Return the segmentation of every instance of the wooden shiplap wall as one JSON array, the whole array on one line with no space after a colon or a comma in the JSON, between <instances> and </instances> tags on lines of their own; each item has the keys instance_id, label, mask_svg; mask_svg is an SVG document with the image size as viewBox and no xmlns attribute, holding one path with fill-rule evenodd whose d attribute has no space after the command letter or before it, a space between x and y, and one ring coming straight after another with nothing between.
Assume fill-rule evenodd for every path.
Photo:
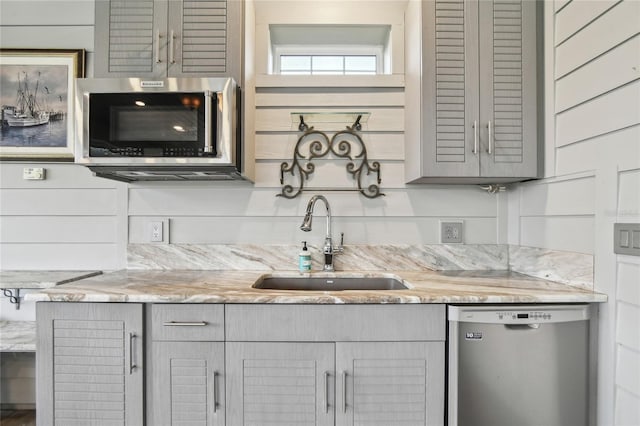
<instances>
[{"instance_id":1,"label":"wooden shiplap wall","mask_svg":"<svg viewBox=\"0 0 640 426\"><path fill-rule=\"evenodd\" d=\"M552 99L545 118L547 130L545 179L520 185L510 198L510 205L518 211L515 225L510 223L510 243L593 254L595 262L595 290L608 294L610 302L600 306L600 320L597 424L628 425L640 424L640 336L636 328L640 318L640 264L638 258L613 254L613 222L640 222L640 83L640 2L633 0L557 0L545 3L545 32L554 36L545 41L545 56L548 69L545 96Z\"/></svg>"}]
</instances>

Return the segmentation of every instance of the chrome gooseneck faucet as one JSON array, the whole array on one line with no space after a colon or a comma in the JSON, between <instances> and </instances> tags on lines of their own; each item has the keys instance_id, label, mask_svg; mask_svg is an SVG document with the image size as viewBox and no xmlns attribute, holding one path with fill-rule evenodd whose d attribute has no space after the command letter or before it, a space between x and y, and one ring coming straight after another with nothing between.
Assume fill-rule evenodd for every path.
<instances>
[{"instance_id":1,"label":"chrome gooseneck faucet","mask_svg":"<svg viewBox=\"0 0 640 426\"><path fill-rule=\"evenodd\" d=\"M311 231L312 227L312 216L315 205L318 200L322 200L324 202L326 209L326 233L323 251L325 260L324 262L323 271L329 272L334 271L333 262L333 258L334 254L338 254L343 252L343 233L342 235L340 246L334 247L332 243L331 220L331 213L328 200L323 195L314 195L309 201L306 208L306 212L301 226L300 227L301 230L307 232Z\"/></svg>"}]
</instances>

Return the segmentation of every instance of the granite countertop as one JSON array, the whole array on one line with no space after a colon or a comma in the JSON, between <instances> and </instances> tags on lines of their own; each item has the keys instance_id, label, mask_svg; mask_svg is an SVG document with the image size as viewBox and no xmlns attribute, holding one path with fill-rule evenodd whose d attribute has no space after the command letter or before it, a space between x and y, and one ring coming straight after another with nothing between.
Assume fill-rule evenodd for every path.
<instances>
[{"instance_id":1,"label":"granite countertop","mask_svg":"<svg viewBox=\"0 0 640 426\"><path fill-rule=\"evenodd\" d=\"M100 271L18 271L6 270L0 272L0 289L42 289L47 288L85 278L97 275L103 273Z\"/></svg>"},{"instance_id":2,"label":"granite countertop","mask_svg":"<svg viewBox=\"0 0 640 426\"><path fill-rule=\"evenodd\" d=\"M608 299L604 294L507 271L396 271L378 272L342 271L334 273L312 272L312 276L334 277L339 276L393 276L402 279L409 289L372 291L353 290L337 291L296 291L255 289L251 287L259 278L266 276L302 276L295 271L270 272L258 271L205 271L183 270L123 270L95 276L28 294L24 299L34 301L110 302L169 303L289 303L293 304L392 303L549 303L604 302Z\"/></svg>"},{"instance_id":3,"label":"granite countertop","mask_svg":"<svg viewBox=\"0 0 640 426\"><path fill-rule=\"evenodd\" d=\"M36 347L36 321L0 321L0 352L24 352L35 351Z\"/></svg>"}]
</instances>

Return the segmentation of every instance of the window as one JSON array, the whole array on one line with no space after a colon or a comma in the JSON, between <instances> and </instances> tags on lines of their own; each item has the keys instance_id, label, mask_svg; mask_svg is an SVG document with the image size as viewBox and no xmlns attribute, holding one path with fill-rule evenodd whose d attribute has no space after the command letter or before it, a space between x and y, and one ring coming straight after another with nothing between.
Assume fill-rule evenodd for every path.
<instances>
[{"instance_id":1,"label":"window","mask_svg":"<svg viewBox=\"0 0 640 426\"><path fill-rule=\"evenodd\" d=\"M271 47L271 60L273 72L277 74L296 75L370 75L390 73L390 66L384 62L388 55L390 26L376 25L342 26L330 25L270 25Z\"/></svg>"},{"instance_id":2,"label":"window","mask_svg":"<svg viewBox=\"0 0 640 426\"><path fill-rule=\"evenodd\" d=\"M365 74L374 75L378 73L378 59L376 55L289 55L283 54L279 56L279 68L280 74L333 75L361 75Z\"/></svg>"}]
</instances>

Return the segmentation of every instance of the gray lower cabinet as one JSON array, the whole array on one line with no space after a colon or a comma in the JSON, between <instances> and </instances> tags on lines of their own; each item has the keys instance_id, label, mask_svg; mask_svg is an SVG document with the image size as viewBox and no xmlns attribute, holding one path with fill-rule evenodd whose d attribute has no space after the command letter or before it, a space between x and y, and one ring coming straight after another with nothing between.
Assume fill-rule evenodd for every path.
<instances>
[{"instance_id":1,"label":"gray lower cabinet","mask_svg":"<svg viewBox=\"0 0 640 426\"><path fill-rule=\"evenodd\" d=\"M227 425L319 425L328 426L333 425L335 412L334 393L335 372L334 365L334 343L286 343L264 342L232 342L227 344L226 352L228 409L227 414Z\"/></svg>"},{"instance_id":2,"label":"gray lower cabinet","mask_svg":"<svg viewBox=\"0 0 640 426\"><path fill-rule=\"evenodd\" d=\"M224 393L224 342L152 342L150 351L151 363L147 392L148 408L147 424L157 426L168 425L172 426L191 425L213 426L225 424Z\"/></svg>"},{"instance_id":3,"label":"gray lower cabinet","mask_svg":"<svg viewBox=\"0 0 640 426\"><path fill-rule=\"evenodd\" d=\"M36 354L37 394L37 424L41 426L62 425L66 426L115 425L125 425L138 426L143 424L144 403L143 394L143 308L142 304L124 303L69 303L39 302L37 306L37 350Z\"/></svg>"},{"instance_id":4,"label":"gray lower cabinet","mask_svg":"<svg viewBox=\"0 0 640 426\"><path fill-rule=\"evenodd\" d=\"M225 426L225 411L224 319L224 305L192 304L152 304L147 306L147 327L149 339L147 343L147 424L157 426Z\"/></svg>"},{"instance_id":5,"label":"gray lower cabinet","mask_svg":"<svg viewBox=\"0 0 640 426\"><path fill-rule=\"evenodd\" d=\"M538 2L526 0L422 0L422 29L421 110L422 120L420 141L409 141L406 155L421 159L411 163L407 175L408 181L419 183L497 183L530 179L538 176L537 65L536 59Z\"/></svg>"},{"instance_id":6,"label":"gray lower cabinet","mask_svg":"<svg viewBox=\"0 0 640 426\"><path fill-rule=\"evenodd\" d=\"M338 342L336 346L336 426L357 425L361 426L374 425L442 425L444 420L441 409L444 405L443 383L444 379L444 342L362 342L352 343Z\"/></svg>"},{"instance_id":7,"label":"gray lower cabinet","mask_svg":"<svg viewBox=\"0 0 640 426\"><path fill-rule=\"evenodd\" d=\"M294 424L299 425L444 425L445 314L443 305L330 305L226 305L227 425L242 425Z\"/></svg>"}]
</instances>

